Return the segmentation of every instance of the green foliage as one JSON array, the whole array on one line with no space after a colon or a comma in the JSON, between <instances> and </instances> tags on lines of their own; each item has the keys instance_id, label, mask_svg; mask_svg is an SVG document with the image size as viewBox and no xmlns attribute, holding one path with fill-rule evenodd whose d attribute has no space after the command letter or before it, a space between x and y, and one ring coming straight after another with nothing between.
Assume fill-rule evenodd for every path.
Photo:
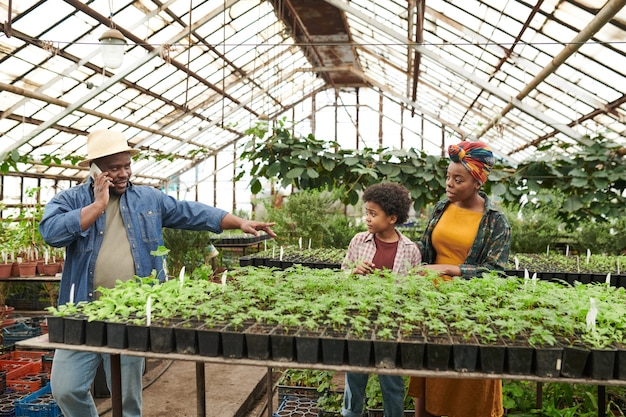
<instances>
[{"instance_id":1,"label":"green foliage","mask_svg":"<svg viewBox=\"0 0 626 417\"><path fill-rule=\"evenodd\" d=\"M277 224L272 228L277 235L275 239L278 245L298 245L301 238L303 247L308 247L310 239L312 248L326 247L343 248L347 247L350 240L356 232L364 229L355 225L353 220L344 215L342 205L338 203L337 193L310 189L292 193L281 207L267 207L268 213L268 220Z\"/></svg>"},{"instance_id":2,"label":"green foliage","mask_svg":"<svg viewBox=\"0 0 626 417\"><path fill-rule=\"evenodd\" d=\"M192 231L188 230L164 228L163 231L164 244L169 250L167 257L168 273L171 275L177 275L184 265L187 273L192 274L196 268L209 263L209 247L211 240L218 235L208 231Z\"/></svg>"},{"instance_id":3,"label":"green foliage","mask_svg":"<svg viewBox=\"0 0 626 417\"><path fill-rule=\"evenodd\" d=\"M383 400L379 377L377 374L370 374L366 387L366 403L365 405L367 409L383 409ZM404 410L413 410L415 406L413 397L407 395L409 376L404 376L404 385L405 389L404 404Z\"/></svg>"},{"instance_id":4,"label":"green foliage","mask_svg":"<svg viewBox=\"0 0 626 417\"><path fill-rule=\"evenodd\" d=\"M538 410L536 400L536 383L525 381L503 381L503 405L505 409L505 415L511 417L530 417L534 416L555 417L593 417L598 415L597 386L565 383L544 383L542 387L542 408ZM624 405L626 405L626 387L607 387L606 395L608 399L606 407L606 415L624 416Z\"/></svg>"},{"instance_id":5,"label":"green foliage","mask_svg":"<svg viewBox=\"0 0 626 417\"><path fill-rule=\"evenodd\" d=\"M254 195L262 190L261 179L278 180L282 187L294 186L298 189L308 189L343 190L339 198L343 203L354 205L359 201L359 192L371 185L386 180L410 185L411 196L414 201L414 207L418 210L428 203L438 201L444 190L447 161L414 149L398 150L383 148L375 150L370 148L355 150L340 149L337 142L316 139L312 134L302 138L292 136L283 119L278 121L266 139L267 130L258 126L247 131L252 137L241 154L242 159L253 164L248 173L252 176L251 189ZM242 177L248 169L244 169L238 177Z\"/></svg>"},{"instance_id":6,"label":"green foliage","mask_svg":"<svg viewBox=\"0 0 626 417\"><path fill-rule=\"evenodd\" d=\"M146 300L151 296L153 318L194 317L209 323L227 321L238 326L248 321L287 326L304 325L319 330L327 326L335 330L346 331L356 316L364 316L364 330L368 325L389 329L396 338L401 324L403 333L410 327L417 335L431 336L449 332L453 336L460 330L453 323L462 322L461 333L472 333L482 341L488 341L492 332L514 340L530 329L538 329L530 335L533 345L551 346L556 339L569 344L580 342L590 347L602 347L622 343L626 338L626 291L622 288L612 288L608 292L606 284L565 286L543 280L527 280L511 277L503 278L494 273L472 280L457 279L443 283L435 283L424 269L407 276L398 276L390 272L375 276L346 275L342 270L312 269L298 265L284 270L248 267L231 272L225 286L204 280L171 280L160 283L153 276L117 283L113 289L97 289L103 296L87 305L90 316L109 320L116 316L123 318L144 313ZM594 328L587 327L587 316L592 298L598 311ZM486 338L481 335L487 325L493 327ZM60 312L68 307L59 306Z\"/></svg>"},{"instance_id":7,"label":"green foliage","mask_svg":"<svg viewBox=\"0 0 626 417\"><path fill-rule=\"evenodd\" d=\"M572 234L572 250L579 253L585 253L587 249L591 249L594 253L615 254L626 253L626 217L621 217L602 222L593 220L580 222Z\"/></svg>"},{"instance_id":8,"label":"green foliage","mask_svg":"<svg viewBox=\"0 0 626 417\"><path fill-rule=\"evenodd\" d=\"M506 201L517 202L521 195L528 192L539 192L543 190L560 190L565 198L558 211L559 218L569 224L573 224L590 219L606 222L606 219L623 217L625 213L626 185L626 161L622 148L606 139L602 134L586 137L594 143L590 146L561 144L550 143L538 149L533 158L520 164L513 175L501 177L506 190L502 196Z\"/></svg>"},{"instance_id":9,"label":"green foliage","mask_svg":"<svg viewBox=\"0 0 626 417\"><path fill-rule=\"evenodd\" d=\"M570 253L584 254L589 248L595 253L602 253L615 255L626 252L626 217L614 218L608 218L601 220L590 218L582 219L573 224L569 224L562 219L561 210L565 203L566 197L561 190L541 190L533 195L531 199L525 204L505 204L501 207L508 219L512 230L511 251L515 253L544 253L549 246L552 250L558 245L562 246L569 245Z\"/></svg>"},{"instance_id":10,"label":"green foliage","mask_svg":"<svg viewBox=\"0 0 626 417\"><path fill-rule=\"evenodd\" d=\"M564 198L555 192L539 192L532 200L525 204L506 204L501 207L507 218L511 227L511 251L517 253L538 253L545 252L548 246L555 247L561 236L565 234L563 221L558 218L558 211Z\"/></svg>"},{"instance_id":11,"label":"green foliage","mask_svg":"<svg viewBox=\"0 0 626 417\"><path fill-rule=\"evenodd\" d=\"M310 135L303 137L293 137L282 119L270 131L256 127L247 131L252 137L242 154L242 159L252 163L251 176L251 188L254 195L263 189L261 180L277 180L282 187L293 186L299 189L342 189L340 198L343 203L354 205L359 201L358 193L370 185L386 180L406 184L410 190L416 212L439 200L445 191L445 181L448 159L426 154L422 151L413 149L341 149L336 142L319 140ZM552 144L541 147L531 160L522 162L515 168L499 164L495 167L484 187L486 192L498 197L507 205L519 205L521 197L528 194L532 199L522 211L539 208L545 210L544 215L552 214L547 206L553 206L556 225L563 223L571 228L582 222L593 219L599 223L626 216L626 164L623 149L607 140L602 134L587 138L594 142L592 146L561 144L558 153ZM553 224L542 227L538 237L547 239L546 232ZM546 190L559 190L560 194L546 194Z\"/></svg>"},{"instance_id":12,"label":"green foliage","mask_svg":"<svg viewBox=\"0 0 626 417\"><path fill-rule=\"evenodd\" d=\"M299 387L306 387L317 388L318 392L325 392L335 388L332 381L336 371L305 369L297 369L287 368L280 377L277 383L281 385Z\"/></svg>"},{"instance_id":13,"label":"green foliage","mask_svg":"<svg viewBox=\"0 0 626 417\"><path fill-rule=\"evenodd\" d=\"M54 154L42 154L39 162L36 161L27 154L20 154L18 150L14 149L3 157L5 158L0 161L0 173L5 174L11 171L20 172L18 164L35 164L37 163L45 165L50 165L54 164L61 165L65 161L72 165L76 165L79 161L83 159L82 157L75 155L62 156Z\"/></svg>"}]
</instances>

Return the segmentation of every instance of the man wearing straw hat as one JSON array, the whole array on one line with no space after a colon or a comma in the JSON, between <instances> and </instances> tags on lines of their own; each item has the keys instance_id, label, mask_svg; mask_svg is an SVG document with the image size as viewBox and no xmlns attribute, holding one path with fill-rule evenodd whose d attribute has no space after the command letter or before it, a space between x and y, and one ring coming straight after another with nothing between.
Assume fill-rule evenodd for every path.
<instances>
[{"instance_id":1,"label":"man wearing straw hat","mask_svg":"<svg viewBox=\"0 0 626 417\"><path fill-rule=\"evenodd\" d=\"M218 234L227 229L238 229L256 236L261 230L275 237L271 228L274 224L243 219L220 209L192 201L180 201L152 187L131 184L131 157L139 152L129 146L123 134L112 130L97 130L87 135L87 157L79 166L91 166L92 175L86 182L59 193L46 205L40 228L41 235L50 246L66 248L66 257L60 287L59 306L69 302L93 301L97 296L95 289L99 287L112 287L118 279L124 281L140 276L150 276L153 270L158 271L160 280L165 278L162 258L149 254L163 244L162 227L193 230L209 230ZM90 390L98 367L103 360L107 383L110 389L110 356L105 354L57 349L54 356L51 377L52 393L65 417L99 417ZM140 417L142 412L142 379L145 358L121 355L123 417Z\"/></svg>"}]
</instances>

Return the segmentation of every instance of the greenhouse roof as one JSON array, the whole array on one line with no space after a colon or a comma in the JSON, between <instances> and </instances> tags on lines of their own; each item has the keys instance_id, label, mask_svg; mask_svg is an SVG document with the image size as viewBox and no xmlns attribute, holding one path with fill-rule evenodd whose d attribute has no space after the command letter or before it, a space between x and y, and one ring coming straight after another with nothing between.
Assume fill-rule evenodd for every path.
<instances>
[{"instance_id":1,"label":"greenhouse roof","mask_svg":"<svg viewBox=\"0 0 626 417\"><path fill-rule=\"evenodd\" d=\"M88 174L72 158L86 156L85 137L90 131L101 128L120 129L144 157L134 163L134 173L142 183L163 186L195 168L198 183L236 162L239 146L247 141L246 131L260 119L295 121L298 133L341 142L350 147L413 147L435 154L461 138L489 142L498 156L514 164L534 157L538 149L560 149L567 144L569 153L599 134L626 147L626 33L626 0L539 0L532 2L517 0L348 0L0 0L3 33L0 37L0 161L18 152L22 157L19 170L51 178L82 178ZM99 39L110 28L119 30L127 42L122 64L117 68L104 67Z\"/></svg>"}]
</instances>

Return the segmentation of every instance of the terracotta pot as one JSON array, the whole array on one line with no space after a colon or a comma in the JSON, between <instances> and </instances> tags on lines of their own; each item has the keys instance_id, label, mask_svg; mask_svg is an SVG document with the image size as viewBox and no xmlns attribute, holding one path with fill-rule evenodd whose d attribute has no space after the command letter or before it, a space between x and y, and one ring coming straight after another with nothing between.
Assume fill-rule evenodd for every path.
<instances>
[{"instance_id":1,"label":"terracotta pot","mask_svg":"<svg viewBox=\"0 0 626 417\"><path fill-rule=\"evenodd\" d=\"M19 275L19 270L18 265L20 265L16 262L13 262L12 265L11 276L14 277L18 277Z\"/></svg>"},{"instance_id":2,"label":"terracotta pot","mask_svg":"<svg viewBox=\"0 0 626 417\"><path fill-rule=\"evenodd\" d=\"M36 276L37 268L37 263L35 262L23 262L19 264L18 265L18 269L19 277L34 277Z\"/></svg>"},{"instance_id":3,"label":"terracotta pot","mask_svg":"<svg viewBox=\"0 0 626 417\"><path fill-rule=\"evenodd\" d=\"M60 268L59 264L57 263L50 263L46 264L43 264L40 268L42 274L48 276L54 276L59 272Z\"/></svg>"},{"instance_id":4,"label":"terracotta pot","mask_svg":"<svg viewBox=\"0 0 626 417\"><path fill-rule=\"evenodd\" d=\"M12 267L12 263L3 263L1 264L0 265L0 278L7 278L11 277Z\"/></svg>"},{"instance_id":5,"label":"terracotta pot","mask_svg":"<svg viewBox=\"0 0 626 417\"><path fill-rule=\"evenodd\" d=\"M0 306L0 317L1 319L5 319L10 318L14 310L14 307L12 306Z\"/></svg>"}]
</instances>

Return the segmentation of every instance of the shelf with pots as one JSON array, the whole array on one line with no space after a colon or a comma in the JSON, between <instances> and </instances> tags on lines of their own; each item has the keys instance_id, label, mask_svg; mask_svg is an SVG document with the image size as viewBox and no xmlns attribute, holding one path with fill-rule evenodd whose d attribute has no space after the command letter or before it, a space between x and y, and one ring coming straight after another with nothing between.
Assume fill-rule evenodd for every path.
<instances>
[{"instance_id":1,"label":"shelf with pots","mask_svg":"<svg viewBox=\"0 0 626 417\"><path fill-rule=\"evenodd\" d=\"M626 290L601 284L579 284L572 286L546 281L504 277L494 273L472 280L458 280L442 283L423 270L402 278L386 271L375 277L352 276L340 271L295 266L281 271L268 268L243 268L231 271L222 283L181 278L160 283L152 277L129 281L105 292L96 302L50 308L56 319L80 314L87 323L96 321L126 325L150 315L153 324L164 318L173 329L188 320L204 324L189 330L196 332L194 352L210 352L214 356L242 359L337 366L353 366L354 360L347 346L354 337L369 346L372 353L366 368L448 372L566 379L571 377L559 371L566 368L568 348L576 346L584 348L590 365L597 351L610 351L611 367L608 375L591 374L591 364L583 374L573 377L600 380L626 381L626 347L621 329L626 328ZM282 338L292 338L290 359L275 358L271 335L280 327ZM557 372L549 375L535 361L547 348L555 350L561 365ZM482 369L481 355L488 354L490 348L500 347L508 352L499 368ZM465 347L474 347L473 363L457 361L454 356ZM299 347L304 340L313 341L314 356L305 358ZM594 328L586 327L592 298L598 312L594 319ZM264 335L266 341L262 351L244 344ZM380 341L393 349L377 359L376 344ZM433 362L435 349L443 348L438 365ZM518 366L511 359L527 352ZM202 344L212 339L219 344L211 348ZM172 331L174 338L171 350L176 351L176 332ZM218 336L214 339L205 337L210 332ZM324 350L330 346L339 347L336 351ZM234 342L243 343L235 349ZM255 338L248 337L254 330Z\"/></svg>"}]
</instances>

